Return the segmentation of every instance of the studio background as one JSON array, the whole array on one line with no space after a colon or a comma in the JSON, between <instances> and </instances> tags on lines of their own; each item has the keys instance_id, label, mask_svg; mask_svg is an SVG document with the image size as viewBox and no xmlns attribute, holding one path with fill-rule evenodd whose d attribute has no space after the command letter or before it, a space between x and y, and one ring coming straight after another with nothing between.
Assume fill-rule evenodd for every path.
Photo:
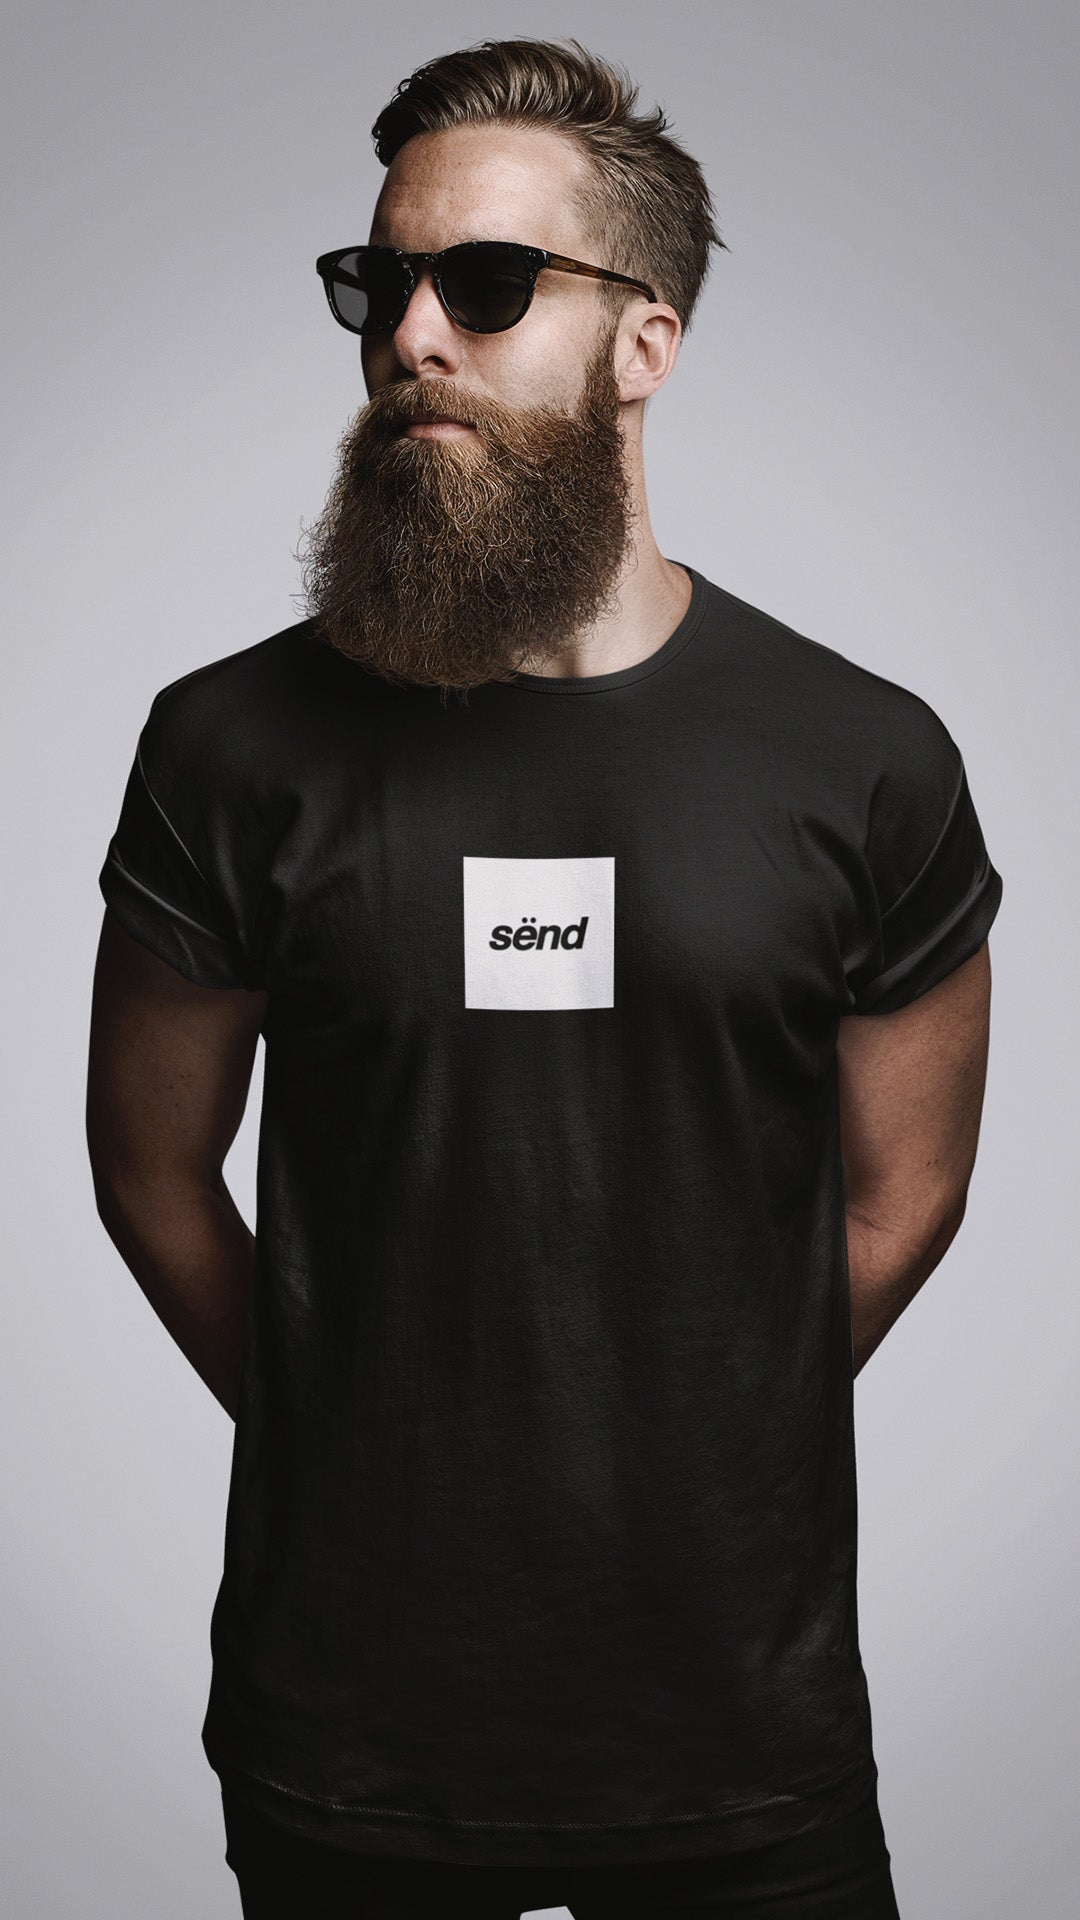
<instances>
[{"instance_id":1,"label":"studio background","mask_svg":"<svg viewBox=\"0 0 1080 1920\"><path fill-rule=\"evenodd\" d=\"M368 8L335 0L83 5L17 1L5 35L3 297L6 323L4 824L6 832L3 1432L3 1823L9 1910L21 1920L225 1920L240 1914L213 1777L200 1748L233 1428L144 1301L97 1220L82 1128L90 987L103 904L96 885L140 727L160 686L301 618L296 546L326 497L340 434L363 401L358 342L333 324L313 263L321 251L363 240L382 177L368 129L399 80L421 61L484 37L571 35L627 67L707 172L724 240L673 377L649 406L644 444L653 523L663 553L928 700L957 739L1004 898L994 930L991 1058L978 1162L959 1239L857 1381L861 1644L873 1707L880 1799L903 1920L1067 1920L1080 1871L1076 1821L1077 1120L1076 835L1078 430L1075 82L1080 15L1052 0L603 5ZM225 1173L251 1225L262 1049L247 1114Z\"/></svg>"}]
</instances>

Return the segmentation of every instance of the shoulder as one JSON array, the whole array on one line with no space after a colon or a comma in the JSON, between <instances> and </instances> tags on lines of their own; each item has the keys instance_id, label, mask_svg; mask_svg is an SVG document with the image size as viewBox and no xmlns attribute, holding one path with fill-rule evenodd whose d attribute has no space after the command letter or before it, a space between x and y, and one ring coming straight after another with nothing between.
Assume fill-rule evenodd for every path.
<instances>
[{"instance_id":1,"label":"shoulder","mask_svg":"<svg viewBox=\"0 0 1080 1920\"><path fill-rule=\"evenodd\" d=\"M306 685L317 680L328 650L317 645L310 620L294 624L264 639L198 665L162 686L153 696L147 722L156 732L176 735L229 732L238 717L249 712L257 717L276 712L284 701L299 694Z\"/></svg>"},{"instance_id":2,"label":"shoulder","mask_svg":"<svg viewBox=\"0 0 1080 1920\"><path fill-rule=\"evenodd\" d=\"M309 717L320 709L333 710L349 665L316 638L312 622L305 619L259 641L199 665L165 684L154 694L139 740L139 754L150 786L196 785L221 781L259 785L267 775L283 769L298 738L310 737Z\"/></svg>"},{"instance_id":3,"label":"shoulder","mask_svg":"<svg viewBox=\"0 0 1080 1920\"><path fill-rule=\"evenodd\" d=\"M907 775L913 782L955 790L960 772L960 752L943 718L922 695L719 587L712 586L724 644L718 651L735 666L735 685L771 728L872 788L881 777Z\"/></svg>"}]
</instances>

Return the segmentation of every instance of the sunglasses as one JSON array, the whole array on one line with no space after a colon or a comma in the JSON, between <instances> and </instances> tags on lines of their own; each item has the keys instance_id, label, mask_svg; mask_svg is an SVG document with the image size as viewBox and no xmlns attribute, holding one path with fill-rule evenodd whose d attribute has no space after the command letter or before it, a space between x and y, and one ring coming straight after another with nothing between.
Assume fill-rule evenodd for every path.
<instances>
[{"instance_id":1,"label":"sunglasses","mask_svg":"<svg viewBox=\"0 0 1080 1920\"><path fill-rule=\"evenodd\" d=\"M656 291L641 281L535 247L509 242L474 241L452 246L440 252L407 253L383 246L358 246L324 254L315 262L333 314L340 325L362 336L391 332L399 325L418 281L418 269L430 265L436 294L450 319L468 331L487 334L508 330L523 318L531 303L538 274L544 268L618 283L638 289L656 302Z\"/></svg>"}]
</instances>

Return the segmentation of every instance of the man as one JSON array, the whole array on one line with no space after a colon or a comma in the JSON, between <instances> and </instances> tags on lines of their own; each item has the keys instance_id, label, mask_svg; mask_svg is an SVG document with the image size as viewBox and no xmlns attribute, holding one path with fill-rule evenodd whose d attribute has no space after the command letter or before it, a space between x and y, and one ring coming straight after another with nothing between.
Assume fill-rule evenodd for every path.
<instances>
[{"instance_id":1,"label":"man","mask_svg":"<svg viewBox=\"0 0 1080 1920\"><path fill-rule=\"evenodd\" d=\"M153 1307L237 1425L204 1745L219 1776L245 1913L518 1912L570 1900L575 1915L722 1905L724 1913L896 1916L857 1631L853 1378L943 1255L959 1227L975 1156L988 1048L989 930L1001 898L953 738L921 698L788 628L659 552L649 524L642 456L643 410L670 373L717 238L701 171L616 72L576 45L514 40L468 49L418 70L375 124L386 175L367 242L319 258L333 316L359 335L369 402L351 426L307 559L308 619L175 679L154 697L101 876L106 910L95 983L87 1122L101 1217ZM266 1045L255 1236L240 1218L222 1176L261 1032Z\"/></svg>"}]
</instances>

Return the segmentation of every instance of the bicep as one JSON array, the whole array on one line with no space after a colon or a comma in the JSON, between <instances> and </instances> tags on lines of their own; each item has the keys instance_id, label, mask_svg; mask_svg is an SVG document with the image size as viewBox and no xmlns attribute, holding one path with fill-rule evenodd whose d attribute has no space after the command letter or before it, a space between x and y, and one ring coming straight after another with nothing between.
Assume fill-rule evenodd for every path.
<instances>
[{"instance_id":1,"label":"bicep","mask_svg":"<svg viewBox=\"0 0 1080 1920\"><path fill-rule=\"evenodd\" d=\"M138 1182L176 1175L215 1181L242 1119L260 1030L269 996L265 991L199 986L132 937L108 908L102 924L94 976L90 1029L86 1121L95 1184Z\"/></svg>"},{"instance_id":2,"label":"bicep","mask_svg":"<svg viewBox=\"0 0 1080 1920\"><path fill-rule=\"evenodd\" d=\"M961 1212L976 1153L987 1067L991 977L988 945L986 941L975 953L924 994L886 1014L843 1015L839 1021L837 1041L841 1133L845 1192L849 1204L876 1225L899 1231Z\"/></svg>"}]
</instances>

